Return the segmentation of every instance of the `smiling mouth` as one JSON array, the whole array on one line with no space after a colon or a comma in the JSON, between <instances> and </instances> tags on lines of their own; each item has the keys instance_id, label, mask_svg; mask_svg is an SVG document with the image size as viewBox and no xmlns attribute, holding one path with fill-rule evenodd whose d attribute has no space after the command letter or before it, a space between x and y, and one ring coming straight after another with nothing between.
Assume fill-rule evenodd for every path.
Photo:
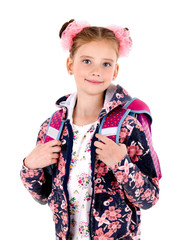
<instances>
[{"instance_id":1,"label":"smiling mouth","mask_svg":"<svg viewBox=\"0 0 176 240\"><path fill-rule=\"evenodd\" d=\"M88 82L94 84L102 84L104 82L100 81L94 80L84 79Z\"/></svg>"}]
</instances>

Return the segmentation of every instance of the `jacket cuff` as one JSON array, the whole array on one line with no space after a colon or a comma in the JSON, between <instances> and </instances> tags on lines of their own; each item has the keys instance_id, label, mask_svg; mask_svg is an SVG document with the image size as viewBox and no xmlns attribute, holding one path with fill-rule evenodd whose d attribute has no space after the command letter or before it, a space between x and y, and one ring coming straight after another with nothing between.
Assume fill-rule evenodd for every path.
<instances>
[{"instance_id":1,"label":"jacket cuff","mask_svg":"<svg viewBox=\"0 0 176 240\"><path fill-rule=\"evenodd\" d=\"M27 178L33 178L33 177L37 179L37 178L41 178L41 177L44 173L42 168L38 169L30 169L25 166L24 162L25 158L23 161L21 172L21 176Z\"/></svg>"},{"instance_id":2,"label":"jacket cuff","mask_svg":"<svg viewBox=\"0 0 176 240\"><path fill-rule=\"evenodd\" d=\"M123 160L117 164L111 167L111 169L116 177L118 182L118 183L123 184L127 182L128 182L129 173L135 168L135 166L132 162L130 158L127 154Z\"/></svg>"}]
</instances>

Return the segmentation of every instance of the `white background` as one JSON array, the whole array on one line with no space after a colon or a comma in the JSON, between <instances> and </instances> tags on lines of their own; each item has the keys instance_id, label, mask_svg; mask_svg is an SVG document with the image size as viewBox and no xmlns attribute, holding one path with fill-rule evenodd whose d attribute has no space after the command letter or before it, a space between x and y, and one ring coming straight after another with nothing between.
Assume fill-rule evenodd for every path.
<instances>
[{"instance_id":1,"label":"white background","mask_svg":"<svg viewBox=\"0 0 176 240\"><path fill-rule=\"evenodd\" d=\"M116 83L120 83L132 96L139 97L149 105L153 116L153 123L152 127L154 147L159 156L163 175L160 185L160 200L154 207L148 210L142 211L142 240L175 239L175 233L175 176L175 150L174 146L175 134L175 81L176 77L175 70L176 40L175 25L176 21L175 14L175 2L170 0L165 1L151 0L113 0L105 1L93 0L85 1L79 0L71 1L49 0L1 0L0 5L0 102L1 125L0 136L1 146L0 197L0 209L1 223L0 238L4 240L17 239L24 240L54 240L54 225L51 212L48 206L42 206L33 200L22 184L19 175L23 158L34 148L38 131L42 122L56 110L55 101L63 95L75 91L74 79L67 74L65 63L67 54L62 51L58 35L59 30L63 23L73 18L80 20L86 20L93 25L105 26L115 24L129 28L134 42L130 57L119 60L120 70Z\"/></svg>"}]
</instances>

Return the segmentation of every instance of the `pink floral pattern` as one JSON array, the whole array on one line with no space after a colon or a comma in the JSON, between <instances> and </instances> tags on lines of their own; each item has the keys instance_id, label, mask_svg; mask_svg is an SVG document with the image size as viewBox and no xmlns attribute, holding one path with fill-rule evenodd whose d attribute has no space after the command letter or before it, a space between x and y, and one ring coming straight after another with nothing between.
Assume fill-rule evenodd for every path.
<instances>
[{"instance_id":1,"label":"pink floral pattern","mask_svg":"<svg viewBox=\"0 0 176 240\"><path fill-rule=\"evenodd\" d=\"M82 220L82 226L73 221L70 222L72 225L79 226L80 233L86 237L93 234L92 240L110 240L127 238L135 240L140 240L140 223L141 213L140 208L147 209L153 206L159 200L159 184L157 176L146 137L142 127L136 119L128 115L122 125L120 136L120 142L127 145L128 153L120 163L110 168L109 168L102 162L92 156L91 170L92 174L90 178L86 176L87 180L78 177L80 187L86 187L93 179L93 194L86 193L83 199L85 208L87 202L91 203L90 210L90 226ZM69 124L66 124L61 138L63 148L57 165L52 171L52 175L48 172L49 168L34 170L29 170L23 166L21 173L21 178L24 185L35 200L42 204L48 203L53 213L53 217L56 227L56 240L67 240L70 233L69 224L70 213L68 211L69 205L73 207L73 215L76 210L76 206L77 202L73 199L69 202L66 186L67 182L65 180L70 170L70 166L72 163L72 168L77 164L72 161L72 156L68 156L68 152L73 139L68 139L71 132ZM99 116L100 118L117 106L121 105L130 99L125 90L118 86L116 93L109 104L103 108ZM43 144L49 119L41 127L38 137L37 144ZM79 185L78 188L75 194L79 194ZM84 156L81 161L85 161ZM91 152L96 149L92 148Z\"/></svg>"},{"instance_id":2,"label":"pink floral pattern","mask_svg":"<svg viewBox=\"0 0 176 240\"><path fill-rule=\"evenodd\" d=\"M141 150L140 147L138 145L134 144L130 145L132 146L127 147L129 157L130 157L133 162L134 162L138 161L138 157L143 154L142 148Z\"/></svg>"}]
</instances>

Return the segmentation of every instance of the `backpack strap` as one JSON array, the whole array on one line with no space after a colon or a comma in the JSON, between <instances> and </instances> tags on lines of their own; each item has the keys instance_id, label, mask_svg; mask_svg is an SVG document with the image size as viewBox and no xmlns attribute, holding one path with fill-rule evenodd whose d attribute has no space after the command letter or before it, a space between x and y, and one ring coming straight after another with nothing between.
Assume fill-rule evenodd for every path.
<instances>
[{"instance_id":1,"label":"backpack strap","mask_svg":"<svg viewBox=\"0 0 176 240\"><path fill-rule=\"evenodd\" d=\"M51 117L49 122L45 138L44 143L46 143L50 141L55 139L59 140L61 136L65 122L66 121L62 120L63 112L62 108L61 110L56 111ZM52 175L52 170L54 169L54 165L49 165L51 166L46 167L46 171L51 175Z\"/></svg>"},{"instance_id":2,"label":"backpack strap","mask_svg":"<svg viewBox=\"0 0 176 240\"><path fill-rule=\"evenodd\" d=\"M119 142L119 138L121 126L123 122L126 117L130 112L130 109L119 108L115 108L110 114L104 116L101 122L99 130L99 134L101 134L108 137L114 141L118 144Z\"/></svg>"},{"instance_id":3,"label":"backpack strap","mask_svg":"<svg viewBox=\"0 0 176 240\"><path fill-rule=\"evenodd\" d=\"M121 108L116 108L111 112L103 117L103 118L100 125L99 132L101 134L106 136L111 139L118 144L119 143L119 139L121 127L123 122L128 115L130 115L136 117L143 127L146 136L150 149L152 157L157 174L159 180L162 176L159 162L158 157L153 147L151 135L151 129L150 124L151 126L152 120L151 113L149 107L142 101L136 98L133 98L128 102Z\"/></svg>"},{"instance_id":4,"label":"backpack strap","mask_svg":"<svg viewBox=\"0 0 176 240\"><path fill-rule=\"evenodd\" d=\"M59 110L57 111L51 116L48 126L44 142L45 143L55 139L59 140L61 136L61 135L64 125L65 122L62 119L63 110Z\"/></svg>"},{"instance_id":5,"label":"backpack strap","mask_svg":"<svg viewBox=\"0 0 176 240\"><path fill-rule=\"evenodd\" d=\"M123 107L125 109L130 109L130 115L141 114L145 114L149 117L151 124L152 122L152 118L150 110L147 104L139 99L135 98L133 98L133 99L126 103Z\"/></svg>"},{"instance_id":6,"label":"backpack strap","mask_svg":"<svg viewBox=\"0 0 176 240\"><path fill-rule=\"evenodd\" d=\"M134 98L129 101L121 108L116 108L111 112L103 117L103 118L100 125L99 132L101 134L107 136L118 144L119 142L120 130L123 122L128 115L130 115L134 116L137 114L146 114L150 121L150 125L152 121L152 119L149 107L142 101L136 98Z\"/></svg>"}]
</instances>

